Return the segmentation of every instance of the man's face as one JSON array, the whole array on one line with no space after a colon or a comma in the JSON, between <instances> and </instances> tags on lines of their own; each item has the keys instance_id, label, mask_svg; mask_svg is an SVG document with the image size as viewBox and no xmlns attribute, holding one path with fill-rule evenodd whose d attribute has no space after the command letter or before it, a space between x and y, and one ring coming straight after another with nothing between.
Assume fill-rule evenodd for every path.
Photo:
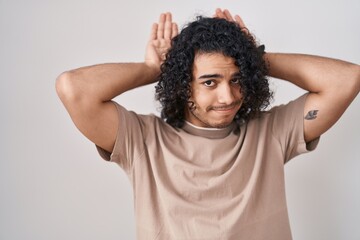
<instances>
[{"instance_id":1,"label":"man's face","mask_svg":"<svg viewBox=\"0 0 360 240\"><path fill-rule=\"evenodd\" d=\"M235 116L242 104L243 97L240 90L240 76L239 69L235 64L235 60L220 53L202 53L195 56L193 68L193 79L190 85L192 94L189 100L193 105L192 107L190 103L185 112L185 116L186 120L195 125L200 127L219 128L223 128L231 124Z\"/></svg>"}]
</instances>

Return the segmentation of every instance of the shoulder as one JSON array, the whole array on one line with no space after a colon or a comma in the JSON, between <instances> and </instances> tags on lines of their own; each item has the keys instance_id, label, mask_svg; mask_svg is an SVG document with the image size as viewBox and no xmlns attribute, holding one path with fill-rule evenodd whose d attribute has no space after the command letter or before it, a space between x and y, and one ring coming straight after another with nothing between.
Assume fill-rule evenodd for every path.
<instances>
[{"instance_id":1,"label":"shoulder","mask_svg":"<svg viewBox=\"0 0 360 240\"><path fill-rule=\"evenodd\" d=\"M131 110L129 110L119 104L115 102L114 102L116 106L119 116L120 122L122 123L122 127L128 129L126 130L130 130L132 128L136 128L133 130L141 130L145 136L149 133L152 133L162 131L176 131L178 130L167 123L161 118L153 113L145 114L137 113Z\"/></svg>"},{"instance_id":2,"label":"shoulder","mask_svg":"<svg viewBox=\"0 0 360 240\"><path fill-rule=\"evenodd\" d=\"M269 110L263 111L257 116L253 118L255 119L266 119L274 117L281 118L288 118L292 116L295 117L302 117L305 104L308 93L306 93L293 100L292 100L287 103L278 105L271 107Z\"/></svg>"},{"instance_id":3,"label":"shoulder","mask_svg":"<svg viewBox=\"0 0 360 240\"><path fill-rule=\"evenodd\" d=\"M279 114L293 111L301 111L301 113L302 115L308 93L306 93L295 99L290 101L289 102L285 104L282 104L272 107L270 110L263 112L266 113L274 114L281 113Z\"/></svg>"},{"instance_id":4,"label":"shoulder","mask_svg":"<svg viewBox=\"0 0 360 240\"><path fill-rule=\"evenodd\" d=\"M285 104L276 105L268 110L263 111L248 121L248 127L255 127L260 128L269 127L273 130L278 129L276 130L294 127L299 125L302 123L303 115L303 110L305 105L307 94L303 94L297 98Z\"/></svg>"}]
</instances>

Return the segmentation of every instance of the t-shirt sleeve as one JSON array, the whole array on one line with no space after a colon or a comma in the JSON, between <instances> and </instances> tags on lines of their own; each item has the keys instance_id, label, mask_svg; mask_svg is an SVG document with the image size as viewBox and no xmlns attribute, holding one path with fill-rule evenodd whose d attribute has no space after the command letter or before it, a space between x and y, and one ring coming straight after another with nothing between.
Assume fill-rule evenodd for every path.
<instances>
[{"instance_id":1,"label":"t-shirt sleeve","mask_svg":"<svg viewBox=\"0 0 360 240\"><path fill-rule=\"evenodd\" d=\"M135 113L131 111L127 111L126 109L115 102L113 102L116 106L118 112L119 124L115 143L112 154L98 146L96 146L98 152L102 158L108 161L114 162L118 164L128 173L131 171L133 165L133 161L141 156L144 150L144 141L145 135L143 125L143 120L140 116Z\"/></svg>"},{"instance_id":2,"label":"t-shirt sleeve","mask_svg":"<svg viewBox=\"0 0 360 240\"><path fill-rule=\"evenodd\" d=\"M318 146L319 138L307 143L304 138L304 111L305 101L308 94L304 94L297 99L288 103L288 104L275 107L270 111L273 117L272 126L272 133L279 142L283 151L284 155L285 163L291 159L296 156L313 150Z\"/></svg>"}]
</instances>

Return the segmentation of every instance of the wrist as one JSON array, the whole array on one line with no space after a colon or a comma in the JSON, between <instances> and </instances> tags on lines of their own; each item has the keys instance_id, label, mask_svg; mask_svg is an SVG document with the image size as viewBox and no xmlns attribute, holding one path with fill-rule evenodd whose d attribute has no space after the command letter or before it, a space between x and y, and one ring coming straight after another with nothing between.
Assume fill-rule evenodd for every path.
<instances>
[{"instance_id":1,"label":"wrist","mask_svg":"<svg viewBox=\"0 0 360 240\"><path fill-rule=\"evenodd\" d=\"M157 64L153 64L144 62L143 65L144 63L145 72L145 76L147 76L150 80L151 83L155 82L160 74L160 68Z\"/></svg>"}]
</instances>

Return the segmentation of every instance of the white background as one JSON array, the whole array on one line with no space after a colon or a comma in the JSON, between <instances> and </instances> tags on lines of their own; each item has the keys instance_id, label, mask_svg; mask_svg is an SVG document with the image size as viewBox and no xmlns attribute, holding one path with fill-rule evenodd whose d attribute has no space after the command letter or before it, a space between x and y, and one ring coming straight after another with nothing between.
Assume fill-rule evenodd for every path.
<instances>
[{"instance_id":1,"label":"white background","mask_svg":"<svg viewBox=\"0 0 360 240\"><path fill-rule=\"evenodd\" d=\"M211 15L216 7L228 8L234 13L239 13L249 28L266 47L267 51L308 53L343 59L356 63L360 63L360 0L345 0L293 1L289 0L257 1L211 1L207 0L187 1L157 0L146 1L102 0L58 0L42 1L0 0L0 122L0 240L34 239L38 240L77 239L135 239L135 223L133 212L131 187L125 174L117 165L103 161L97 154L94 145L79 133L56 95L54 84L57 76L63 71L86 65L107 62L142 61L151 25L162 11L171 11L180 26L194 18L195 14ZM322 137L319 147L315 152L298 157L286 165L287 200L294 239L319 240L360 240L360 159L358 151L360 146L360 98L358 97L336 125ZM116 99L124 106L140 113L156 112L157 106L153 98L154 86L148 86L127 93ZM274 80L271 85L276 91L276 104L283 103L302 94L302 90L278 80Z\"/></svg>"}]
</instances>

